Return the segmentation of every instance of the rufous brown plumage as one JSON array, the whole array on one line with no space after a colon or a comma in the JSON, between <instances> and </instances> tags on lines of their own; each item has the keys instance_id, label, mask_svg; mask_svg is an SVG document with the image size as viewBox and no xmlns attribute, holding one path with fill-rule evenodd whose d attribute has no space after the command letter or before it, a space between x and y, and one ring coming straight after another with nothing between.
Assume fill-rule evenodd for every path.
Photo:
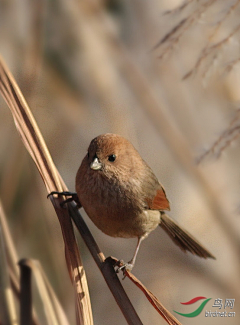
<instances>
[{"instance_id":1,"label":"rufous brown plumage","mask_svg":"<svg viewBox=\"0 0 240 325\"><path fill-rule=\"evenodd\" d=\"M126 266L129 270L133 267L140 244L143 239L147 237L159 224L177 245L184 251L189 251L194 254L204 258L215 258L209 252L190 235L173 221L164 211L171 209L164 189L150 168L130 142L121 136L115 134L107 133L94 138L89 145L88 151L81 164L76 176L76 189L79 200L81 204L90 218L99 229L109 236L130 238L134 237L138 238L138 244L132 259Z\"/></svg>"}]
</instances>

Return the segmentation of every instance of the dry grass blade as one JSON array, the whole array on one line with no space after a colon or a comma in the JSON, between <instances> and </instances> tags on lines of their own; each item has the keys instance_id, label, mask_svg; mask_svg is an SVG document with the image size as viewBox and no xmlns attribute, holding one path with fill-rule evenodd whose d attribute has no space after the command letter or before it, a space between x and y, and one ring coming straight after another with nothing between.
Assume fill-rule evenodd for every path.
<instances>
[{"instance_id":1,"label":"dry grass blade","mask_svg":"<svg viewBox=\"0 0 240 325\"><path fill-rule=\"evenodd\" d=\"M48 325L67 325L69 324L66 317L64 312L61 307L41 267L38 261L30 260L25 259L20 261L19 263L21 270L21 277L23 280L22 284L26 289L26 293L24 297L28 302L31 297L30 286L31 276L31 272L33 272L40 295L42 301L44 305L44 309ZM24 325L31 323L27 323L26 317L31 318L27 314L25 309L23 309L23 316L25 316L25 322L20 323ZM26 303L26 309L29 309L29 303Z\"/></svg>"},{"instance_id":2,"label":"dry grass blade","mask_svg":"<svg viewBox=\"0 0 240 325\"><path fill-rule=\"evenodd\" d=\"M126 275L134 284L140 288L150 302L153 306L158 312L166 321L169 325L181 325L181 323L164 307L156 297L156 296L151 293L132 273L127 271L126 274Z\"/></svg>"},{"instance_id":3,"label":"dry grass blade","mask_svg":"<svg viewBox=\"0 0 240 325\"><path fill-rule=\"evenodd\" d=\"M164 307L156 297L156 296L151 293L132 273L128 271L124 271L124 276L127 276L136 286L140 288L145 295L149 301L158 312L165 320L169 325L182 325L168 310ZM118 266L122 266L121 262L112 257L110 257L106 260L109 260L113 265L117 263L118 263Z\"/></svg>"},{"instance_id":4,"label":"dry grass blade","mask_svg":"<svg viewBox=\"0 0 240 325\"><path fill-rule=\"evenodd\" d=\"M55 294L55 293L46 276L39 262L35 261L34 262L39 270L40 273L44 281L44 283L45 285L50 298L54 309L57 317L60 324L67 325L68 325L68 321L66 317L65 313L58 299Z\"/></svg>"},{"instance_id":5,"label":"dry grass blade","mask_svg":"<svg viewBox=\"0 0 240 325\"><path fill-rule=\"evenodd\" d=\"M60 176L54 164L38 127L24 98L13 77L1 58L0 59L0 90L11 111L17 128L25 145L37 166L48 191L58 191L67 190L67 188ZM58 216L62 231L65 244L68 269L73 280L76 297L76 310L78 323L85 324L92 324L93 322L89 295L85 273L81 261L74 235L70 218L66 209L59 209L58 202L53 198L51 198Z\"/></svg>"},{"instance_id":6,"label":"dry grass blade","mask_svg":"<svg viewBox=\"0 0 240 325\"><path fill-rule=\"evenodd\" d=\"M8 249L8 263L9 263L11 268L13 271L15 276L18 276L19 272L17 266L18 259L16 250L13 243L12 239L7 223L4 211L3 210L2 204L0 200L0 223L2 230L4 240Z\"/></svg>"},{"instance_id":7,"label":"dry grass blade","mask_svg":"<svg viewBox=\"0 0 240 325\"><path fill-rule=\"evenodd\" d=\"M7 255L6 250L6 244L4 240L4 237L1 222L0 225L0 312L1 318L0 320L1 324L12 325L17 325L18 323L16 310L14 302L13 293L11 287L8 269ZM2 208L0 212L2 215Z\"/></svg>"}]
</instances>

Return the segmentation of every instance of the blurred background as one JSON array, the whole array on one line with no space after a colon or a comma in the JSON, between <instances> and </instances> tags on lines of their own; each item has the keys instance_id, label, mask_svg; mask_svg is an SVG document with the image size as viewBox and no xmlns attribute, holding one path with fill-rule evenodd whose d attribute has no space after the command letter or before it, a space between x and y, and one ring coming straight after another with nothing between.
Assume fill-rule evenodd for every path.
<instances>
[{"instance_id":1,"label":"blurred background","mask_svg":"<svg viewBox=\"0 0 240 325\"><path fill-rule=\"evenodd\" d=\"M180 251L161 229L156 229L142 244L133 273L153 292L170 312L176 311L187 313L194 311L198 305L186 306L179 304L198 296L212 298L200 315L193 319L176 316L184 324L235 325L240 323L239 307L240 291L240 229L239 216L240 206L239 131L240 72L239 67L239 21L240 1L208 0L169 1L163 0L84 0L56 1L0 0L0 52L16 79L38 123L54 161L69 189L75 191L75 174L92 138L104 132L118 133L130 140L151 167L165 188L171 203L170 215L210 250L217 260L203 260ZM75 324L74 297L65 262L63 243L60 227L42 181L15 128L11 114L4 101L0 97L0 196L17 250L20 258L33 258L40 261L71 323ZM95 324L126 324L125 320L83 242L77 234L81 254L87 275ZM85 219L97 242L106 256L111 255L128 262L137 242L133 239L115 239L102 234L84 214ZM134 285L126 278L123 284L144 324L166 324ZM205 317L205 311L225 311L212 306L216 299L235 299L234 308L225 310L237 312L235 318ZM43 306L37 303L37 311L44 324Z\"/></svg>"}]
</instances>

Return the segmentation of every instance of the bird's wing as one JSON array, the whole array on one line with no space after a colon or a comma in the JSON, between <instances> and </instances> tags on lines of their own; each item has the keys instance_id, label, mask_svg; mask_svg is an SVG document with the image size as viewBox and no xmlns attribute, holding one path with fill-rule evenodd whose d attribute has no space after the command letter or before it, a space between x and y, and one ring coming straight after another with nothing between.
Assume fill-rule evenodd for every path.
<instances>
[{"instance_id":1,"label":"bird's wing","mask_svg":"<svg viewBox=\"0 0 240 325\"><path fill-rule=\"evenodd\" d=\"M166 196L166 194L164 189L161 185L157 190L155 196L152 198L146 198L146 201L148 205L149 209L156 210L170 210L170 204Z\"/></svg>"}]
</instances>

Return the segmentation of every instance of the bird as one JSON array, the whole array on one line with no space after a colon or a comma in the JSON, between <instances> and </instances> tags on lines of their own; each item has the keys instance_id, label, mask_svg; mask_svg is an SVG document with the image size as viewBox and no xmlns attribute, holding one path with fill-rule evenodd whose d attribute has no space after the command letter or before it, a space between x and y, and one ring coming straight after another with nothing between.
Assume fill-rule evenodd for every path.
<instances>
[{"instance_id":1,"label":"bird","mask_svg":"<svg viewBox=\"0 0 240 325\"><path fill-rule=\"evenodd\" d=\"M163 229L180 249L185 252L189 251L193 254L203 258L216 258L192 236L174 221L166 212L170 210L170 204L165 192L164 188L158 180L153 171L143 159L133 145L125 138L117 134L109 133L105 133L96 137L91 141L86 154L77 172L75 183L79 207L82 206L89 217L98 228L105 234L113 237L132 238L137 238L137 244L132 259L127 263L122 264L130 272L135 264L141 242L154 230L159 226Z\"/></svg>"}]
</instances>

